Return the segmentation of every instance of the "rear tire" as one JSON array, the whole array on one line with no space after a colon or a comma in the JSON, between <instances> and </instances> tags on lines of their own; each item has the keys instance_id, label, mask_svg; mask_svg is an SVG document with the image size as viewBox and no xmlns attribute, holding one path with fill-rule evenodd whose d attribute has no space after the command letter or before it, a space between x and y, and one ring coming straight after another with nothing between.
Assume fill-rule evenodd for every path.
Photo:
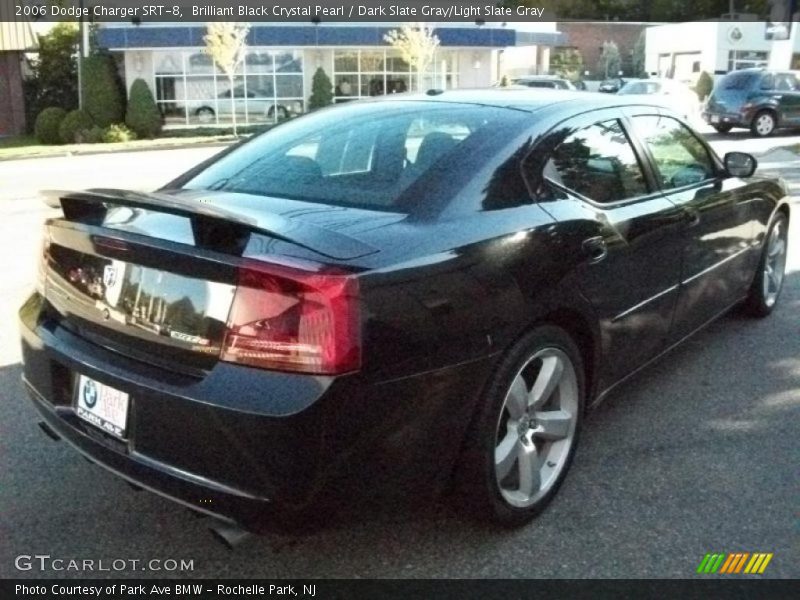
<instances>
[{"instance_id":1,"label":"rear tire","mask_svg":"<svg viewBox=\"0 0 800 600\"><path fill-rule=\"evenodd\" d=\"M209 107L201 107L196 110L195 113L201 123L206 124L213 122L215 119L215 113L213 109Z\"/></svg>"},{"instance_id":2,"label":"rear tire","mask_svg":"<svg viewBox=\"0 0 800 600\"><path fill-rule=\"evenodd\" d=\"M457 471L458 495L477 518L506 526L519 526L528 522L543 510L556 494L568 470L574 455L584 411L585 381L582 359L578 348L566 332L554 326L544 325L535 328L516 343L502 360L480 403L469 430Z\"/></svg>"},{"instance_id":3,"label":"rear tire","mask_svg":"<svg viewBox=\"0 0 800 600\"><path fill-rule=\"evenodd\" d=\"M719 125L715 125L713 126L716 131L721 134L726 134L730 132L732 128L732 125L726 124L723 124Z\"/></svg>"},{"instance_id":4,"label":"rear tire","mask_svg":"<svg viewBox=\"0 0 800 600\"><path fill-rule=\"evenodd\" d=\"M774 113L768 110L762 110L755 115L751 123L751 127L750 127L752 134L758 137L768 137L774 132L777 126L777 120Z\"/></svg>"},{"instance_id":5,"label":"rear tire","mask_svg":"<svg viewBox=\"0 0 800 600\"><path fill-rule=\"evenodd\" d=\"M763 318L771 314L776 305L783 286L787 254L788 232L789 220L783 212L778 212L767 231L759 264L747 298L744 302L743 307L748 314L754 317Z\"/></svg>"}]
</instances>

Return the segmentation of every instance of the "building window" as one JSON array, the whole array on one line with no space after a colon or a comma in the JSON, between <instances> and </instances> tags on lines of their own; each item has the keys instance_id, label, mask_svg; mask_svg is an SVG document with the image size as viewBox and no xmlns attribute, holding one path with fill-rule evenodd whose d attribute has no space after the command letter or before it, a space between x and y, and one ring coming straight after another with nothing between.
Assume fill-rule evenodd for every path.
<instances>
[{"instance_id":1,"label":"building window","mask_svg":"<svg viewBox=\"0 0 800 600\"><path fill-rule=\"evenodd\" d=\"M210 57L199 50L193 52L163 51L153 52L154 80L157 103L168 124L232 124L234 113L239 124L269 123L304 112L304 98L303 61L301 52L258 48L251 48L232 80L216 67Z\"/></svg>"},{"instance_id":2,"label":"building window","mask_svg":"<svg viewBox=\"0 0 800 600\"><path fill-rule=\"evenodd\" d=\"M390 49L383 50L336 49L333 54L333 78L335 102L344 102L364 97L406 92L415 88L414 76L408 63L401 56ZM456 56L450 52L438 52L422 82L423 89L436 87L445 89L454 88L457 84Z\"/></svg>"},{"instance_id":3,"label":"building window","mask_svg":"<svg viewBox=\"0 0 800 600\"><path fill-rule=\"evenodd\" d=\"M768 66L769 58L769 52L765 51L756 51L730 50L728 60L728 71L731 71L750 68L760 68Z\"/></svg>"}]
</instances>

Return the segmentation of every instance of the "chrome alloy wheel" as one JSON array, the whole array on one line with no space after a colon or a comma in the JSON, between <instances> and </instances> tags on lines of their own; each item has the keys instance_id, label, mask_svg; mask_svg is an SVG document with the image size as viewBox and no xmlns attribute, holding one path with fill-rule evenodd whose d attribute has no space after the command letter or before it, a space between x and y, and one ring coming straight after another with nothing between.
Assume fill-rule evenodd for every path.
<instances>
[{"instance_id":1,"label":"chrome alloy wheel","mask_svg":"<svg viewBox=\"0 0 800 600\"><path fill-rule=\"evenodd\" d=\"M575 438L579 406L579 389L575 368L568 356L558 348L544 348L535 353L522 367L514 378L506 395L499 419L495 439L495 474L501 494L508 504L521 508L529 507L546 494L555 483L566 464Z\"/></svg>"},{"instance_id":2,"label":"chrome alloy wheel","mask_svg":"<svg viewBox=\"0 0 800 600\"><path fill-rule=\"evenodd\" d=\"M762 281L764 301L768 307L772 307L775 303L780 292L783 281L787 254L787 235L785 221L777 221L771 231L767 244L767 253L764 262Z\"/></svg>"}]
</instances>

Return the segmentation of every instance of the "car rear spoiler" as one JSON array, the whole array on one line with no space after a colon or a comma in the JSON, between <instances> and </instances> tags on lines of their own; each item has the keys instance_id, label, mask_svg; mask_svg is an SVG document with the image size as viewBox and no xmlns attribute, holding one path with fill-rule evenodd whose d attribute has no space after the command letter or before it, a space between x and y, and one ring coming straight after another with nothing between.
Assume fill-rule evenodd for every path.
<instances>
[{"instance_id":1,"label":"car rear spoiler","mask_svg":"<svg viewBox=\"0 0 800 600\"><path fill-rule=\"evenodd\" d=\"M274 213L248 210L230 210L198 200L189 201L172 195L157 192L147 193L115 189L92 189L84 191L66 191L50 190L41 192L46 204L53 208L61 208L67 220L101 225L110 207L127 207L175 215L189 218L198 244L207 244L223 241L212 238L245 239L252 232L281 239L333 259L344 260L354 259L378 252L377 248L345 234L314 225L287 218Z\"/></svg>"}]
</instances>

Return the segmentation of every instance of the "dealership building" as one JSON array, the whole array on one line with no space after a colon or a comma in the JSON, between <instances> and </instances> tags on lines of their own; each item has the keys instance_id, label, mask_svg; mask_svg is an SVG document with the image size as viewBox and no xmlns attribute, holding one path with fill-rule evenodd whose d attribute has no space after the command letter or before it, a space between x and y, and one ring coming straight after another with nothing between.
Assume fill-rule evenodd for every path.
<instances>
[{"instance_id":1,"label":"dealership building","mask_svg":"<svg viewBox=\"0 0 800 600\"><path fill-rule=\"evenodd\" d=\"M233 81L233 103L229 80L203 51L205 26L200 24L143 23L139 24L105 23L97 32L98 44L116 55L127 89L137 79L143 79L151 88L168 125L193 125L229 123L234 110L239 123L257 124L303 112L311 92L313 74L320 66L332 80L336 102L416 89L415 76L410 67L384 39L387 32L398 27L398 23L253 24L249 34L246 56ZM488 86L497 81L501 72L509 75L548 72L550 49L564 42L554 23L502 24L498 23L476 24L441 23L433 25L440 44L422 82L423 89L445 89Z\"/></svg>"},{"instance_id":2,"label":"dealership building","mask_svg":"<svg viewBox=\"0 0 800 600\"><path fill-rule=\"evenodd\" d=\"M784 69L800 69L800 36L793 34L788 42L777 42L767 39L766 33L767 25L764 21L726 20L667 24L646 28L646 71L651 74L672 78L693 84L702 71L717 75L744 68L765 67ZM786 44L790 45L789 52L784 52Z\"/></svg>"}]
</instances>

